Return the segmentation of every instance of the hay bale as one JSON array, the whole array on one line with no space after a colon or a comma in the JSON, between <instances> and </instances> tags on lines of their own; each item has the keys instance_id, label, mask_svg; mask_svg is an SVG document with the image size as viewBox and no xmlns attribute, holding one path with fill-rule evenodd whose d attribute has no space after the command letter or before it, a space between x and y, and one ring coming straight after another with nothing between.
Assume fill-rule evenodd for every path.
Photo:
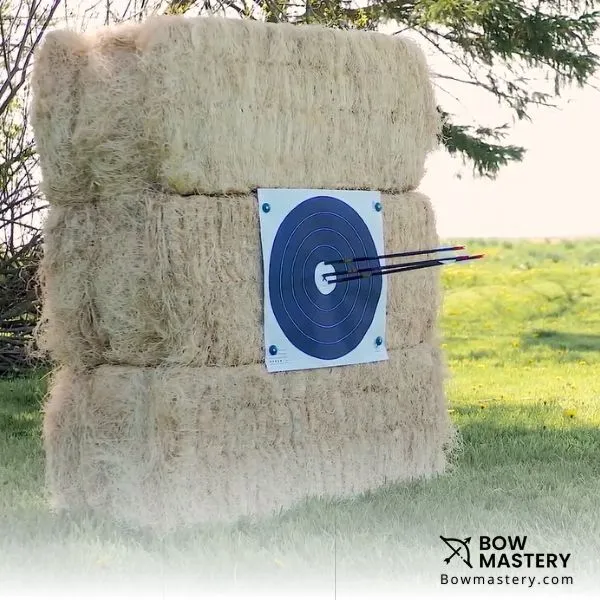
<instances>
[{"instance_id":1,"label":"hay bale","mask_svg":"<svg viewBox=\"0 0 600 600\"><path fill-rule=\"evenodd\" d=\"M88 195L90 183L85 168L79 160L72 142L72 137L80 104L80 88L79 81L80 73L87 63L88 43L87 38L70 31L49 31L37 54L32 74L32 84L33 100L31 110L31 120L35 135L42 175L42 190L51 201L60 204L89 201Z\"/></svg>"},{"instance_id":2,"label":"hay bale","mask_svg":"<svg viewBox=\"0 0 600 600\"><path fill-rule=\"evenodd\" d=\"M45 116L34 120L50 202L57 204L79 203L97 196L112 199L124 192L135 192L155 186L181 195L247 193L259 187L297 187L402 191L415 188L423 177L426 154L436 146L440 123L425 57L411 40L372 32L340 31L314 26L298 26L216 18L155 17L144 23L101 29L92 35L58 34L43 45L34 76L38 113ZM57 72L59 80L51 82L49 74Z\"/></svg>"},{"instance_id":3,"label":"hay bale","mask_svg":"<svg viewBox=\"0 0 600 600\"><path fill-rule=\"evenodd\" d=\"M162 529L248 515L264 515L281 508L288 508L309 496L343 496L358 493L390 482L440 473L445 467L445 447L452 435L445 406L438 352L431 346L423 344L409 350L392 352L388 362L303 372L268 374L262 366L185 368L147 368L104 366L76 377L68 369L58 373L46 414L56 414L76 432L54 430L57 418L45 422L50 484L54 496L61 499L74 488L72 478L77 477L78 501L119 521Z\"/></svg>"},{"instance_id":4,"label":"hay bale","mask_svg":"<svg viewBox=\"0 0 600 600\"><path fill-rule=\"evenodd\" d=\"M141 25L128 23L113 27L100 29L88 36L88 55L85 67L81 70L79 84L81 91L75 127L73 131L72 143L82 164L88 169L94 197L138 192L152 187L154 181L156 150L144 131L146 80L147 73L140 68L136 44Z\"/></svg>"},{"instance_id":5,"label":"hay bale","mask_svg":"<svg viewBox=\"0 0 600 600\"><path fill-rule=\"evenodd\" d=\"M150 366L162 363L195 366L209 365L232 366L264 362L262 264L257 203L255 196L215 197L201 196L181 197L148 192L109 202L53 208L45 229L45 250L41 271L44 293L43 312L38 338L39 345L58 362L81 367L105 363ZM388 277L387 346L391 349L410 347L430 338L435 328L439 303L437 270L429 269ZM437 242L434 215L428 198L413 192L397 196L383 195L385 246L388 250L432 248Z\"/></svg>"},{"instance_id":6,"label":"hay bale","mask_svg":"<svg viewBox=\"0 0 600 600\"><path fill-rule=\"evenodd\" d=\"M314 26L302 27L237 20L171 18L150 20L138 38L145 68L154 75L148 86L148 129L150 137L164 142L159 178L162 186L181 194L204 192L243 192L259 187L292 187L374 189L398 191L415 188L423 177L425 154L435 146L438 118L426 60L417 46L409 40L372 32L340 31Z\"/></svg>"},{"instance_id":7,"label":"hay bale","mask_svg":"<svg viewBox=\"0 0 600 600\"><path fill-rule=\"evenodd\" d=\"M76 509L85 507L85 494L82 486L81 457L82 444L84 439L85 405L80 402L80 398L89 396L90 390L85 388L86 380L77 380L71 371L63 369L53 374L49 391L50 402L45 403L42 433L46 455L46 486L52 493L52 502L56 509ZM59 486L55 485L59 481Z\"/></svg>"}]
</instances>

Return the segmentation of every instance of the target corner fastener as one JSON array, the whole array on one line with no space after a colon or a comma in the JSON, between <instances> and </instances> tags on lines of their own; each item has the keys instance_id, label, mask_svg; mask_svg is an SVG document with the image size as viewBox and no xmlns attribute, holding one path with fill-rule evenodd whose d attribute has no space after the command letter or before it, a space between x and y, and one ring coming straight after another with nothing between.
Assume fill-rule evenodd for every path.
<instances>
[{"instance_id":1,"label":"target corner fastener","mask_svg":"<svg viewBox=\"0 0 600 600\"><path fill-rule=\"evenodd\" d=\"M383 338L380 336L378 336L375 341L376 346L381 346L383 343Z\"/></svg>"},{"instance_id":2,"label":"target corner fastener","mask_svg":"<svg viewBox=\"0 0 600 600\"><path fill-rule=\"evenodd\" d=\"M269 353L271 356L275 356L277 354L278 350L276 345L271 345L269 348Z\"/></svg>"},{"instance_id":3,"label":"target corner fastener","mask_svg":"<svg viewBox=\"0 0 600 600\"><path fill-rule=\"evenodd\" d=\"M380 202L376 202L374 205L374 207L377 212L381 212L382 208L383 208L381 203Z\"/></svg>"},{"instance_id":4,"label":"target corner fastener","mask_svg":"<svg viewBox=\"0 0 600 600\"><path fill-rule=\"evenodd\" d=\"M270 204L266 203L263 203L262 205L262 209L264 213L268 213L270 210Z\"/></svg>"}]
</instances>

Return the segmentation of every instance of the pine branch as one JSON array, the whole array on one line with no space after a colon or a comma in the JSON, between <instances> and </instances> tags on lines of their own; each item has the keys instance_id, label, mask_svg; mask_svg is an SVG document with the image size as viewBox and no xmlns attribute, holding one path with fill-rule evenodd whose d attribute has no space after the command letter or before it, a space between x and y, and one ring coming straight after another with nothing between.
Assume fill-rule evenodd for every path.
<instances>
[{"instance_id":1,"label":"pine branch","mask_svg":"<svg viewBox=\"0 0 600 600\"><path fill-rule=\"evenodd\" d=\"M472 162L474 174L494 180L501 167L505 166L511 162L522 161L526 150L522 147L511 145L502 145L494 142L502 139L506 134L507 126L492 128L475 127L460 125L456 125L452 123L448 114L439 109L442 116L443 122L441 141L448 153L452 156L459 156L463 159L463 163Z\"/></svg>"}]
</instances>

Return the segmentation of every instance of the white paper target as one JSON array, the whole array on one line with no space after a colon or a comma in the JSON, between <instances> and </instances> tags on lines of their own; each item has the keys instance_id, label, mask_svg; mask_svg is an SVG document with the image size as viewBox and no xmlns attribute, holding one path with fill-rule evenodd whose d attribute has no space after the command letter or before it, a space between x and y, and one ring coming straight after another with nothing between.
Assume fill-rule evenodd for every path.
<instances>
[{"instance_id":1,"label":"white paper target","mask_svg":"<svg viewBox=\"0 0 600 600\"><path fill-rule=\"evenodd\" d=\"M258 194L264 275L264 333L266 366L270 372L328 367L379 361L388 359L385 337L387 290L386 277L374 276L336 283L323 276L334 272L343 273L352 265L341 263L331 265L327 262L353 258L370 258L360 263L360 268L377 268L385 263L376 257L384 254L382 213L384 209L379 192L282 189L259 189Z\"/></svg>"}]
</instances>

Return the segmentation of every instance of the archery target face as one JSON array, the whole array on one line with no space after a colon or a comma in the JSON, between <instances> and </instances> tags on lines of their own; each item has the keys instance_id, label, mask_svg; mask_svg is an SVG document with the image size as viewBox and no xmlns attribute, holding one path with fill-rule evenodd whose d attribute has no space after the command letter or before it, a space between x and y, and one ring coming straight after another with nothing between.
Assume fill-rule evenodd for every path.
<instances>
[{"instance_id":1,"label":"archery target face","mask_svg":"<svg viewBox=\"0 0 600 600\"><path fill-rule=\"evenodd\" d=\"M381 199L379 192L310 190L259 189L258 194L264 274L264 316L265 362L269 372L337 366L386 360L385 323L387 286L385 277L374 276L347 282L329 283L323 275L335 272L346 273L346 264L329 265L328 262L355 257L373 257L384 254ZM385 263L376 259L360 262L356 268L377 267Z\"/></svg>"}]
</instances>

